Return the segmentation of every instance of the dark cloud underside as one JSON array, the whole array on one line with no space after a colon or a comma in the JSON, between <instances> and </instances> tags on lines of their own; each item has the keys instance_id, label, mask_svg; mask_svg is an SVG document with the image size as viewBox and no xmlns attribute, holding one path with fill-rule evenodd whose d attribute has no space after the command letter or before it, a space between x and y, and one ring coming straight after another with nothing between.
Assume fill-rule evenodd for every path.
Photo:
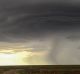
<instances>
[{"instance_id":1,"label":"dark cloud underside","mask_svg":"<svg viewBox=\"0 0 80 74\"><path fill-rule=\"evenodd\" d=\"M6 41L6 38L13 39L11 38L16 38L20 39L18 38L34 37L41 36L46 33L49 32L53 32L72 30L76 30L80 28L79 23L80 25L80 7L78 6L63 4L57 4L51 3L49 4L43 4L27 5L21 5L16 7L12 6L14 7L5 7L1 8L0 15L1 16L0 19L0 36L1 34L0 40L5 41Z\"/></svg>"}]
</instances>

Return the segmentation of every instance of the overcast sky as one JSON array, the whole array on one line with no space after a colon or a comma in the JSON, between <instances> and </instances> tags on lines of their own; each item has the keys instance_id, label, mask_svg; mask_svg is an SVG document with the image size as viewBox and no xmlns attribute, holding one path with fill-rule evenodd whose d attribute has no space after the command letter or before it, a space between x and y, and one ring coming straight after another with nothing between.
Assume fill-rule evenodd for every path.
<instances>
[{"instance_id":1,"label":"overcast sky","mask_svg":"<svg viewBox=\"0 0 80 74\"><path fill-rule=\"evenodd\" d=\"M45 51L46 55L44 57L49 64L80 64L80 44L80 24L80 7L79 5L80 1L78 0L66 0L68 1L60 0L28 0L30 1L24 0L0 0L0 46L1 50L3 48L7 49L11 47L14 48L22 48L22 47L26 49L28 47L35 48L32 50L27 50L29 51L36 52ZM33 60L37 59L35 58L35 56ZM37 61L36 61L37 63L39 62ZM35 63L30 63L33 64ZM47 50L47 54L46 52ZM48 61L49 60L51 61Z\"/></svg>"}]
</instances>

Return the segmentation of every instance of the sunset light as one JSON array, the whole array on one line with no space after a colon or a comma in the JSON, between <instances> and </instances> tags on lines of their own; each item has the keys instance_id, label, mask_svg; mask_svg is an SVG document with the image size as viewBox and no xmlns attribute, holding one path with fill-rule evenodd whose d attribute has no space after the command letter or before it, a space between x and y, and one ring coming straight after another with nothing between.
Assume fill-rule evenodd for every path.
<instances>
[{"instance_id":1,"label":"sunset light","mask_svg":"<svg viewBox=\"0 0 80 74\"><path fill-rule=\"evenodd\" d=\"M0 65L28 65L28 63L24 61L25 56L27 60L27 57L31 56L31 53L30 52L22 51L23 52L11 53L11 54L9 53L10 52L5 50L6 51L5 53L2 53L0 52ZM8 52L6 53L6 52ZM4 51L4 50L3 50ZM11 51L11 50L10 51ZM8 53L9 53L9 54Z\"/></svg>"}]
</instances>

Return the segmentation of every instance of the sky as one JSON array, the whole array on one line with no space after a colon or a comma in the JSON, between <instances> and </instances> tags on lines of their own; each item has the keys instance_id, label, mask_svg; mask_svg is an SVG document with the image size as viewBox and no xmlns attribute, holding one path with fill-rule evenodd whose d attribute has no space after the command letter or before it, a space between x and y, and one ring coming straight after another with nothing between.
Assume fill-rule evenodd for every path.
<instances>
[{"instance_id":1,"label":"sky","mask_svg":"<svg viewBox=\"0 0 80 74\"><path fill-rule=\"evenodd\" d=\"M80 26L79 27L80 21L80 7L79 5L80 1L78 0L71 0L67 1L61 0L40 0L29 0L31 1L23 0L4 0L0 0L0 38L0 62L2 65L39 65L63 65L76 64L80 64ZM21 62L19 64L16 59L20 59ZM5 62L5 60L9 60L7 62L7 64ZM12 58L13 57L13 62L11 58ZM14 56L15 57L17 58L14 59ZM21 57L21 58L19 57L20 55ZM2 58L3 56L4 58L4 59ZM11 57L8 56L11 56L13 56ZM6 56L8 57L4 57ZM13 54L15 55L12 55ZM30 55L27 55L28 54Z\"/></svg>"}]
</instances>

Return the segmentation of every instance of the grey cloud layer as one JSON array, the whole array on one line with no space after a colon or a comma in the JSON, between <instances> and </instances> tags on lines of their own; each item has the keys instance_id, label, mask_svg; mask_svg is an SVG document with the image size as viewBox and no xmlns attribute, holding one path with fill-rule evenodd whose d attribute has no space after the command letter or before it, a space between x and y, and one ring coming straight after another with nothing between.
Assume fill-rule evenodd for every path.
<instances>
[{"instance_id":1,"label":"grey cloud layer","mask_svg":"<svg viewBox=\"0 0 80 74\"><path fill-rule=\"evenodd\" d=\"M80 8L79 6L75 7L73 6L63 5L59 4L61 5L45 4L46 5L42 4L44 5L39 4L41 5L23 5L15 7L10 8L12 7L4 8L6 7L1 8L0 15L1 16L0 21L0 35L1 35L0 39L1 41L5 41L7 40L9 41L10 39L14 41L22 39L29 37L35 37L39 36L37 37L41 36L50 31L50 32L61 31L71 30L74 29L72 30L76 29L75 30L79 29L80 25L79 27L80 21L80 12L79 8Z\"/></svg>"}]
</instances>

